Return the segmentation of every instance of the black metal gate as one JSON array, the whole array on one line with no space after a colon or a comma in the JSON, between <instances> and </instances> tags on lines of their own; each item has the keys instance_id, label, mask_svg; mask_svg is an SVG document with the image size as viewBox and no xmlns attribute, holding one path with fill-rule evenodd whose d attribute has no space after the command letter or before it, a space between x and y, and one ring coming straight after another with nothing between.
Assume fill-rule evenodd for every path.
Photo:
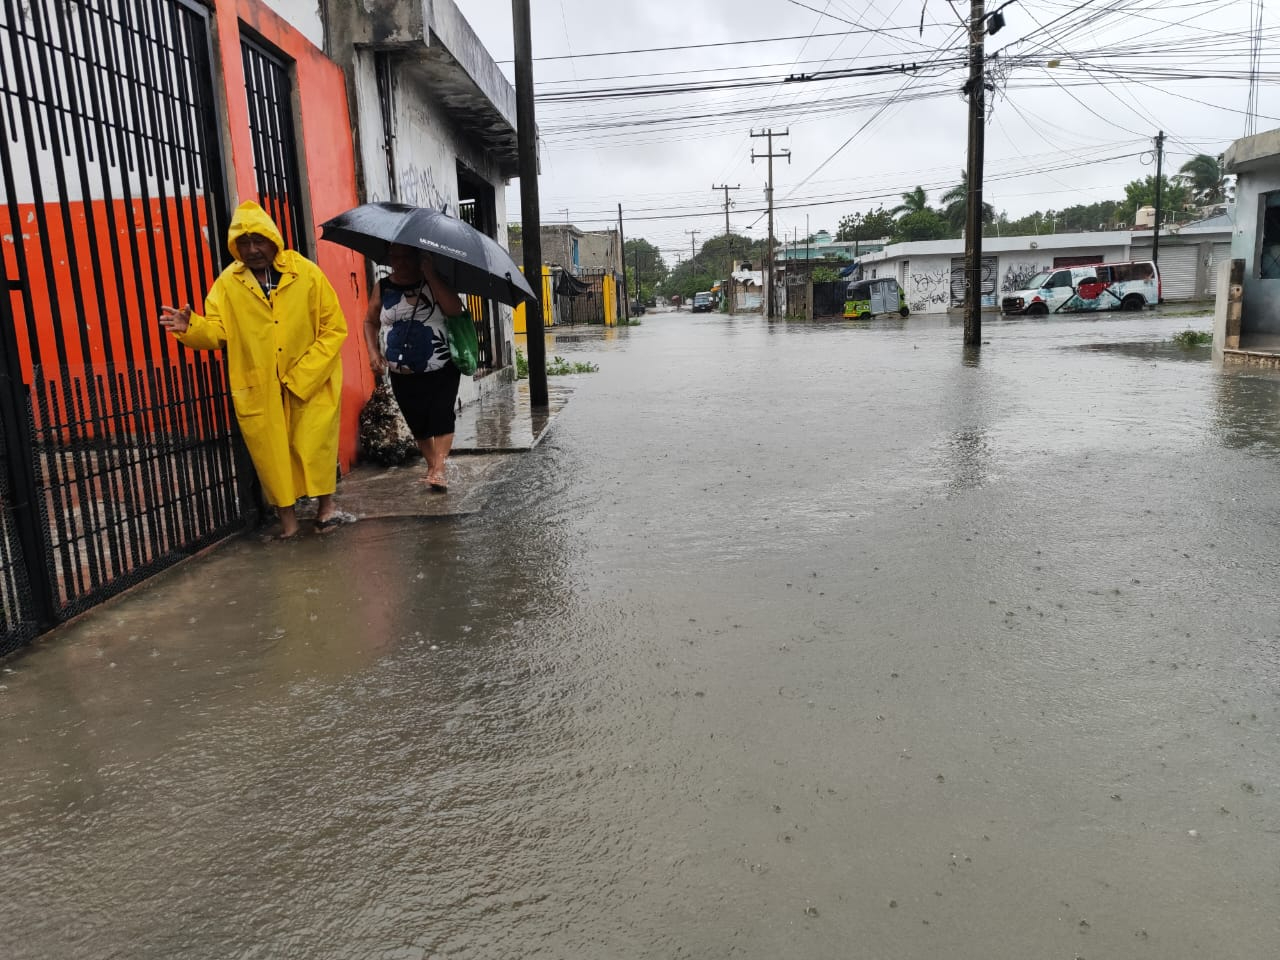
<instances>
[{"instance_id":1,"label":"black metal gate","mask_svg":"<svg viewBox=\"0 0 1280 960\"><path fill-rule=\"evenodd\" d=\"M847 290L849 285L848 280L816 282L812 284L813 298L813 317L828 317L843 316Z\"/></svg>"},{"instance_id":2,"label":"black metal gate","mask_svg":"<svg viewBox=\"0 0 1280 960\"><path fill-rule=\"evenodd\" d=\"M494 331L497 312L492 302L477 296L469 295L467 301L476 329L479 346L479 368L485 371L494 369L502 365L502 359L499 355L501 342ZM482 233L491 235L481 204L475 199L464 199L459 202L460 218Z\"/></svg>"},{"instance_id":3,"label":"black metal gate","mask_svg":"<svg viewBox=\"0 0 1280 960\"><path fill-rule=\"evenodd\" d=\"M616 283L613 273L606 268L584 268L573 277L563 276L555 286L555 292L558 299L559 323L568 325L585 324L605 324L605 306L604 287L606 283Z\"/></svg>"},{"instance_id":4,"label":"black metal gate","mask_svg":"<svg viewBox=\"0 0 1280 960\"><path fill-rule=\"evenodd\" d=\"M308 257L312 255L303 212L303 191L297 156L290 66L286 60L263 43L242 35L241 44L250 130L254 149L255 173L259 202L277 224L288 247Z\"/></svg>"},{"instance_id":5,"label":"black metal gate","mask_svg":"<svg viewBox=\"0 0 1280 960\"><path fill-rule=\"evenodd\" d=\"M0 245L6 286L0 297L0 531L1 653L236 529L242 521L240 479L248 474L239 461L220 356L183 350L157 326L161 304L198 304L222 262L227 213L206 7L181 0L0 0L0 162L5 198L0 210Z\"/></svg>"}]
</instances>

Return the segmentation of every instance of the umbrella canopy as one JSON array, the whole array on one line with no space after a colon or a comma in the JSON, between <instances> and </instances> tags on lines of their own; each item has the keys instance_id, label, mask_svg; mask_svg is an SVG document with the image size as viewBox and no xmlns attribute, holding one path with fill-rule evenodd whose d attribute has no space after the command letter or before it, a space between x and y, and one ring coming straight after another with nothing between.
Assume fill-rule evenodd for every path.
<instances>
[{"instance_id":1,"label":"umbrella canopy","mask_svg":"<svg viewBox=\"0 0 1280 960\"><path fill-rule=\"evenodd\" d=\"M393 243L417 248L432 254L440 276L459 293L472 294L515 306L524 301L536 304L536 296L509 253L494 240L457 218L435 210L395 203L378 202L364 204L347 211L322 224L322 239L348 247L380 263L387 263L389 247Z\"/></svg>"}]
</instances>

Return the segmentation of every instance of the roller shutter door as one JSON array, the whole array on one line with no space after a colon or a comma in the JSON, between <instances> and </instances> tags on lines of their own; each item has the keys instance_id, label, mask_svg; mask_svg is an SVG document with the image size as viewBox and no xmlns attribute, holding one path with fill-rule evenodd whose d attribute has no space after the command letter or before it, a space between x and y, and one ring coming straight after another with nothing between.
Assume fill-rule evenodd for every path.
<instances>
[{"instance_id":1,"label":"roller shutter door","mask_svg":"<svg viewBox=\"0 0 1280 960\"><path fill-rule=\"evenodd\" d=\"M1165 301L1184 301L1194 299L1197 293L1196 287L1197 245L1161 247L1158 266L1162 284L1162 295Z\"/></svg>"},{"instance_id":2,"label":"roller shutter door","mask_svg":"<svg viewBox=\"0 0 1280 960\"><path fill-rule=\"evenodd\" d=\"M1216 295L1215 286L1217 282L1218 269L1221 262L1232 260L1231 243L1227 242L1216 242L1212 244L1211 259L1205 282L1206 289L1202 291L1202 296L1207 299L1213 299Z\"/></svg>"}]
</instances>

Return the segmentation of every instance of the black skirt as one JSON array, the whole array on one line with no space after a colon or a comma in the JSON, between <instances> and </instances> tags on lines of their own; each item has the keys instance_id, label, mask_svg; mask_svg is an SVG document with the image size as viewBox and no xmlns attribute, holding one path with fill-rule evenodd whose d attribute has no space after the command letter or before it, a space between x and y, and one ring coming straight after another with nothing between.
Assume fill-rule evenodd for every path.
<instances>
[{"instance_id":1,"label":"black skirt","mask_svg":"<svg viewBox=\"0 0 1280 960\"><path fill-rule=\"evenodd\" d=\"M451 361L441 369L421 374L405 374L389 373L392 391L415 441L455 433L455 409L461 374Z\"/></svg>"}]
</instances>

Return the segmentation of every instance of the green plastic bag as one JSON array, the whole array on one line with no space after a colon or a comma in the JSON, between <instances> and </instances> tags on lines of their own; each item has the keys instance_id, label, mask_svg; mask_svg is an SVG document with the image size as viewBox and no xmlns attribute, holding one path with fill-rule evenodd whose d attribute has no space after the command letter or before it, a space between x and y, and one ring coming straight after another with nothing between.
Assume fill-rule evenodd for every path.
<instances>
[{"instance_id":1,"label":"green plastic bag","mask_svg":"<svg viewBox=\"0 0 1280 960\"><path fill-rule=\"evenodd\" d=\"M452 361L462 374L469 376L477 371L479 359L479 344L473 319L469 311L465 310L461 314L446 318L446 335Z\"/></svg>"}]
</instances>

